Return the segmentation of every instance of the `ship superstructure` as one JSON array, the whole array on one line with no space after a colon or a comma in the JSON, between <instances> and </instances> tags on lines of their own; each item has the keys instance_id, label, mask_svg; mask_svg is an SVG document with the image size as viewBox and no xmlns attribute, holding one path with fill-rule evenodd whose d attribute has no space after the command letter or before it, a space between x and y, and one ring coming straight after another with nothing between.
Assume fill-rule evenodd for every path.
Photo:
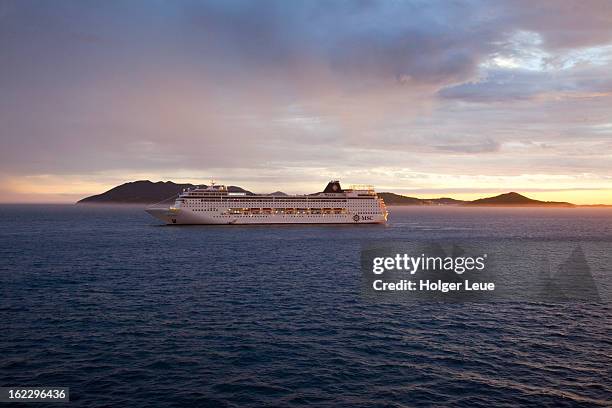
<instances>
[{"instance_id":1,"label":"ship superstructure","mask_svg":"<svg viewBox=\"0 0 612 408\"><path fill-rule=\"evenodd\" d=\"M155 205L145 209L148 213L168 224L350 224L386 223L388 213L383 199L378 197L372 186L353 186L349 189L342 189L338 181L332 180L322 192L308 195L273 195L229 192L226 186L213 184L184 190L170 207Z\"/></svg>"}]
</instances>

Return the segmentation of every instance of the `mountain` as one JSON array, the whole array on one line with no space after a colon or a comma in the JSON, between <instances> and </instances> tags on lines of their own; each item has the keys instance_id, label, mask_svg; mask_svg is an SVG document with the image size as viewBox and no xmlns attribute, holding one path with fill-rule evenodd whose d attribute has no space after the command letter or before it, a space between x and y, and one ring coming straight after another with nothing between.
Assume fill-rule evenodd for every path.
<instances>
[{"instance_id":1,"label":"mountain","mask_svg":"<svg viewBox=\"0 0 612 408\"><path fill-rule=\"evenodd\" d=\"M177 184L170 181L164 182L152 182L148 180L137 181L125 183L103 193L85 198L79 201L78 204L148 204L173 199L184 189L196 187L192 184ZM228 191L244 193L248 195L254 194L238 186L228 186Z\"/></svg>"},{"instance_id":2,"label":"mountain","mask_svg":"<svg viewBox=\"0 0 612 408\"><path fill-rule=\"evenodd\" d=\"M385 204L390 205L427 205L422 199L400 195L393 193L387 192L378 193L378 196L384 199Z\"/></svg>"},{"instance_id":3,"label":"mountain","mask_svg":"<svg viewBox=\"0 0 612 408\"><path fill-rule=\"evenodd\" d=\"M278 191L268 194L270 196L287 196L289 195L285 193L280 191Z\"/></svg>"},{"instance_id":4,"label":"mountain","mask_svg":"<svg viewBox=\"0 0 612 408\"><path fill-rule=\"evenodd\" d=\"M178 184L170 181L164 182L152 182L148 180L137 181L125 183L100 194L88 197L77 202L81 204L149 204L164 201L172 201L183 189L196 187L192 184ZM447 198L421 199L388 192L383 192L378 194L388 206L454 205L477 206L537 206L560 207L572 207L575 205L565 202L550 202L531 199L515 192L508 193L472 201L464 201ZM228 192L243 193L247 195L253 195L253 193L237 186L228 186ZM287 196L284 192L277 191L268 195L277 196Z\"/></svg>"},{"instance_id":5,"label":"mountain","mask_svg":"<svg viewBox=\"0 0 612 408\"><path fill-rule=\"evenodd\" d=\"M227 186L227 188L228 192L233 193L243 193L247 195L255 195L252 192L237 186ZM202 186L205 187L207 186Z\"/></svg>"},{"instance_id":6,"label":"mountain","mask_svg":"<svg viewBox=\"0 0 612 408\"><path fill-rule=\"evenodd\" d=\"M457 205L465 203L465 201L461 200L454 199L446 197L442 197L444 198L426 199L422 199L427 203L425 204L434 205Z\"/></svg>"},{"instance_id":7,"label":"mountain","mask_svg":"<svg viewBox=\"0 0 612 408\"><path fill-rule=\"evenodd\" d=\"M574 207L573 204L565 202L555 202L535 200L514 192L503 194L497 196L479 199L472 201L465 201L448 198L422 199L400 195L393 193L385 192L378 195L383 198L386 204L391 206L418 205L453 205L476 206L521 206L528 207L532 206L547 207Z\"/></svg>"},{"instance_id":8,"label":"mountain","mask_svg":"<svg viewBox=\"0 0 612 408\"><path fill-rule=\"evenodd\" d=\"M574 207L572 203L563 202L541 201L532 199L515 192L508 193L502 194L492 197L484 198L464 203L467 206L527 206L525 207L534 206L566 207Z\"/></svg>"},{"instance_id":9,"label":"mountain","mask_svg":"<svg viewBox=\"0 0 612 408\"><path fill-rule=\"evenodd\" d=\"M152 203L161 201L175 196L184 189L195 187L191 184L177 184L170 181L164 182L152 182L147 180L124 183L101 194L90 196L77 202L81 204L98 203Z\"/></svg>"},{"instance_id":10,"label":"mountain","mask_svg":"<svg viewBox=\"0 0 612 408\"><path fill-rule=\"evenodd\" d=\"M377 194L382 197L387 205L456 205L464 203L464 201L447 198L421 199L413 197L405 196L393 193L387 192Z\"/></svg>"}]
</instances>

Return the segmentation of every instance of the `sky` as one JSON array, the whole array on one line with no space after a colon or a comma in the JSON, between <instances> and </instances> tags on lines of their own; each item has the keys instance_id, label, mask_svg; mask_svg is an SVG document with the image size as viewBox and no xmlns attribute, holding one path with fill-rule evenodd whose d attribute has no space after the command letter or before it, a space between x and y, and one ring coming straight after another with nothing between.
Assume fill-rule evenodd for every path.
<instances>
[{"instance_id":1,"label":"sky","mask_svg":"<svg viewBox=\"0 0 612 408\"><path fill-rule=\"evenodd\" d=\"M514 190L538 199L612 204L612 1L578 0L550 1L374 1L306 0L284 1L111 1L0 1L0 202L72 202L128 181L142 180L208 183L209 179L259 192L309 193L321 190L329 179L338 179L345 184L372 184L379 190L419 197L450 197L470 199Z\"/></svg>"}]
</instances>

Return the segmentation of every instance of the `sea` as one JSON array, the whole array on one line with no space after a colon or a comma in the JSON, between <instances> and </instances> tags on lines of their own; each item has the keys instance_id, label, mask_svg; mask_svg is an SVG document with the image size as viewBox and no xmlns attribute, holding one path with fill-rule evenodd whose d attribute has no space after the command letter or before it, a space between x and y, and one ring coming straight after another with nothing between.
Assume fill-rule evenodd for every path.
<instances>
[{"instance_id":1,"label":"sea","mask_svg":"<svg viewBox=\"0 0 612 408\"><path fill-rule=\"evenodd\" d=\"M539 208L391 207L388 225L164 226L137 207L56 205L0 205L0 386L70 387L70 407L157 407L420 407L433 406L478 407L612 407L612 309L610 305L611 264L586 252L600 297L573 301L543 299L457 302L431 301L401 302L364 294L361 256L364 246L379 242L497 240L584 243L585 251L594 243L612 252L612 208Z\"/></svg>"}]
</instances>

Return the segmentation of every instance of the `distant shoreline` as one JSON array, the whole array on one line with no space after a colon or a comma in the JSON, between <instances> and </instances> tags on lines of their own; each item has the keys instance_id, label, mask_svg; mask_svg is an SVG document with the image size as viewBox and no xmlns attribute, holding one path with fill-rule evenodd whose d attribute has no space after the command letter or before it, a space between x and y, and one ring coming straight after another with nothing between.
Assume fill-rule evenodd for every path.
<instances>
[{"instance_id":1,"label":"distant shoreline","mask_svg":"<svg viewBox=\"0 0 612 408\"><path fill-rule=\"evenodd\" d=\"M522 205L477 205L439 204L387 204L387 207L426 208L514 208L533 208L556 209L562 208L574 209L579 208L602 209L612 208L612 205L604 204L577 204L570 206ZM0 206L55 206L94 207L125 207L144 208L152 204L146 202L138 203L134 202L130 203L118 202L89 202L83 203L65 202L61 203L55 202L0 202Z\"/></svg>"},{"instance_id":2,"label":"distant shoreline","mask_svg":"<svg viewBox=\"0 0 612 408\"><path fill-rule=\"evenodd\" d=\"M561 209L565 208L569 209L582 208L612 208L612 205L602 204L593 205L589 204L555 205L534 205L526 204L522 205L498 204L495 205L491 204L466 205L456 204L387 204L387 207L428 208L515 208L530 208ZM84 203L0 203L0 205L70 205L82 207L107 207L111 206L120 207L138 207L143 208L152 204L144 202L143 203L105 202L88 202Z\"/></svg>"},{"instance_id":3,"label":"distant shoreline","mask_svg":"<svg viewBox=\"0 0 612 408\"><path fill-rule=\"evenodd\" d=\"M586 204L582 205L578 204L566 205L548 205L526 204L522 205L518 204L513 205L511 204L489 204L471 205L451 204L447 205L427 204L420 205L408 204L387 204L387 207L428 207L461 208L539 208L554 209L565 208L569 209L582 208L612 208L612 205L604 205L600 204L594 205Z\"/></svg>"}]
</instances>

